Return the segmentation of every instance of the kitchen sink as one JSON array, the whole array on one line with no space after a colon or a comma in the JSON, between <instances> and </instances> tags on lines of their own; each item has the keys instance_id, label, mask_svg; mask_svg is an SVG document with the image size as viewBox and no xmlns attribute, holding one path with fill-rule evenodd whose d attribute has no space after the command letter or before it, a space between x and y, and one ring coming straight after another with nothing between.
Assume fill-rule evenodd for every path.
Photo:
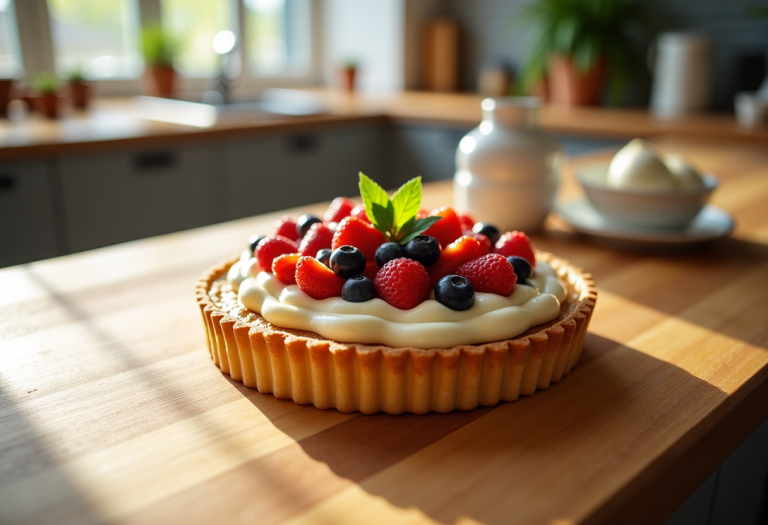
<instances>
[{"instance_id":1,"label":"kitchen sink","mask_svg":"<svg viewBox=\"0 0 768 525\"><path fill-rule=\"evenodd\" d=\"M271 88L262 90L257 99L245 101L236 101L225 104L211 104L200 102L145 96L133 97L134 115L140 118L158 121L204 128L223 123L235 123L313 115L325 113L324 108L313 94L296 90Z\"/></svg>"}]
</instances>

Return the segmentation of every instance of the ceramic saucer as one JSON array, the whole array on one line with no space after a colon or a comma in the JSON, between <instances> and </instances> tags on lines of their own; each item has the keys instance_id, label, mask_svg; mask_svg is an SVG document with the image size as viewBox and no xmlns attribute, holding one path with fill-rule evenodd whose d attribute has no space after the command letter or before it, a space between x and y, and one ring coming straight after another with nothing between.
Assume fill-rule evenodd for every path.
<instances>
[{"instance_id":1,"label":"ceramic saucer","mask_svg":"<svg viewBox=\"0 0 768 525\"><path fill-rule=\"evenodd\" d=\"M600 241L611 244L649 246L661 246L695 244L710 241L727 236L734 230L734 220L725 210L707 204L698 215L683 228L643 228L619 225L606 221L589 203L586 199L582 198L577 200L556 204L556 210L570 226L579 232Z\"/></svg>"}]
</instances>

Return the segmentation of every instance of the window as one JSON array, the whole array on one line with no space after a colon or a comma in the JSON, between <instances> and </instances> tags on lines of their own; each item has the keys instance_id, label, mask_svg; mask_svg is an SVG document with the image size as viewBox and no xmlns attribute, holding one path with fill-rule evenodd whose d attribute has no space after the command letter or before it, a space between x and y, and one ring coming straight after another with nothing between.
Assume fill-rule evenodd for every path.
<instances>
[{"instance_id":1,"label":"window","mask_svg":"<svg viewBox=\"0 0 768 525\"><path fill-rule=\"evenodd\" d=\"M0 0L0 78L13 78L20 75L23 71L21 64L16 27L15 15L13 11L13 3L9 0Z\"/></svg>"},{"instance_id":2,"label":"window","mask_svg":"<svg viewBox=\"0 0 768 525\"><path fill-rule=\"evenodd\" d=\"M305 73L309 68L310 46L310 6L308 0L244 0L246 9L245 32L246 43L245 47L250 71L256 76L295 75Z\"/></svg>"},{"instance_id":3,"label":"window","mask_svg":"<svg viewBox=\"0 0 768 525\"><path fill-rule=\"evenodd\" d=\"M142 67L138 44L138 19L137 6L133 0L125 0L95 1L91 0L47 0L54 48L55 69L62 76L76 69L84 71L87 77L95 79L130 78L138 76Z\"/></svg>"}]
</instances>

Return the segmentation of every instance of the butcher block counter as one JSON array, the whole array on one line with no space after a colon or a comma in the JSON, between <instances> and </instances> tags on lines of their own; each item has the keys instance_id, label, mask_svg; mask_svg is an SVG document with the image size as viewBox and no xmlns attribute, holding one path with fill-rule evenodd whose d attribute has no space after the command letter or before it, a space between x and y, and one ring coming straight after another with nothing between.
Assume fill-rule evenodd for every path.
<instances>
[{"instance_id":1,"label":"butcher block counter","mask_svg":"<svg viewBox=\"0 0 768 525\"><path fill-rule=\"evenodd\" d=\"M567 378L530 397L468 412L403 416L347 414L301 406L250 390L221 373L209 358L201 317L194 298L194 281L207 267L242 250L251 234L268 231L279 212L0 270L0 523L222 523L425 524L655 523L668 517L768 415L768 150L754 145L659 137L655 142L662 151L678 151L722 180L712 203L732 213L738 226L732 236L690 253L669 255L620 252L588 243L554 216L533 240L536 247L561 255L594 275L599 295L580 363ZM450 183L426 184L423 203L429 208L452 202ZM565 197L578 191L569 175L562 189ZM321 213L327 202L310 209Z\"/></svg>"}]
</instances>

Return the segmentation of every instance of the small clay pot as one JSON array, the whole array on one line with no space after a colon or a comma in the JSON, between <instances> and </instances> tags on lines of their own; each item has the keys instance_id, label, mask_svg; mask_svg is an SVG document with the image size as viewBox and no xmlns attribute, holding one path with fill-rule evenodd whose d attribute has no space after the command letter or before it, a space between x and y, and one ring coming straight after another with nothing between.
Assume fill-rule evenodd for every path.
<instances>
[{"instance_id":1,"label":"small clay pot","mask_svg":"<svg viewBox=\"0 0 768 525\"><path fill-rule=\"evenodd\" d=\"M342 85L345 90L349 92L355 91L355 87L357 68L344 68L341 72L342 81Z\"/></svg>"},{"instance_id":2,"label":"small clay pot","mask_svg":"<svg viewBox=\"0 0 768 525\"><path fill-rule=\"evenodd\" d=\"M62 97L55 94L46 94L42 95L35 95L27 97L31 102L33 107L38 111L50 119L58 119L60 112L60 108Z\"/></svg>"},{"instance_id":3,"label":"small clay pot","mask_svg":"<svg viewBox=\"0 0 768 525\"><path fill-rule=\"evenodd\" d=\"M175 92L176 72L172 67L166 66L152 66L147 69L147 87L150 94L154 96L169 98L173 98Z\"/></svg>"},{"instance_id":4,"label":"small clay pot","mask_svg":"<svg viewBox=\"0 0 768 525\"><path fill-rule=\"evenodd\" d=\"M74 81L69 83L69 92L73 107L82 110L86 110L89 104L92 90L92 86L83 82Z\"/></svg>"},{"instance_id":5,"label":"small clay pot","mask_svg":"<svg viewBox=\"0 0 768 525\"><path fill-rule=\"evenodd\" d=\"M556 55L550 57L548 63L549 99L552 104L572 106L589 106L596 105L600 98L606 74L606 66L604 61L597 62L591 69L582 72L578 70L571 58Z\"/></svg>"}]
</instances>

